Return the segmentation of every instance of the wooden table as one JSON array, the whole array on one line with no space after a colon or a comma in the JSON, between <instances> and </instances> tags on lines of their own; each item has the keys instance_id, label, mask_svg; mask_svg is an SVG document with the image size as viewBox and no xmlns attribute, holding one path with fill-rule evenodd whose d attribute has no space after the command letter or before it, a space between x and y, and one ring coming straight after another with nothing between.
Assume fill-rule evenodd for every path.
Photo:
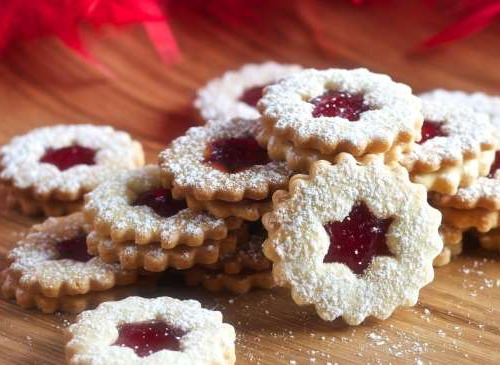
<instances>
[{"instance_id":1,"label":"wooden table","mask_svg":"<svg viewBox=\"0 0 500 365\"><path fill-rule=\"evenodd\" d=\"M111 77L105 76L54 41L45 41L15 49L0 63L0 144L35 127L48 124L85 122L108 123L130 132L143 142L150 162L155 162L158 151L195 122L190 106L195 90L227 69L235 68L246 62L257 62L271 59L282 62L296 62L317 68L365 66L376 71L388 73L398 80L408 83L418 92L437 87L477 90L500 94L498 24L472 38L423 56L411 56L406 52L419 40L440 28L445 23L430 13L410 18L419 11L412 2L386 7L352 8L344 2L325 1L317 5L315 14L303 13L310 19L317 19L325 37L335 52L328 57L311 38L311 32L291 10L281 12L281 16L258 26L229 29L219 22L201 17L175 18L174 29L182 50L182 61L168 67L157 59L142 30L135 27L97 41L87 34L95 55L112 73ZM421 291L420 303L412 308L400 309L387 321L368 320L359 327L348 327L340 321L325 323L309 308L296 307L286 290L256 291L236 298L226 294L214 296L200 290L164 285L156 293L199 299L208 307L222 310L226 320L234 325L238 334L237 350L238 364L378 363L491 364L500 363L500 263L498 257L473 248L448 266L437 269L434 282ZM24 311L14 304L0 301L0 364L59 364L63 362L63 328L75 318L69 315L42 315L34 311ZM0 216L0 252L3 256L19 236L35 221L3 210Z\"/></svg>"}]
</instances>

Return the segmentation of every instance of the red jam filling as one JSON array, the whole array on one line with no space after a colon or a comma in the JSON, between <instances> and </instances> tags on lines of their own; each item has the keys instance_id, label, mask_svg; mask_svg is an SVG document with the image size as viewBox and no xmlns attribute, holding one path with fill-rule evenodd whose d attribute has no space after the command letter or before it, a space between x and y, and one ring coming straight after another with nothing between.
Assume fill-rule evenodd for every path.
<instances>
[{"instance_id":1,"label":"red jam filling","mask_svg":"<svg viewBox=\"0 0 500 365\"><path fill-rule=\"evenodd\" d=\"M244 137L240 138L228 138L216 140L207 145L205 153L205 163L209 164L221 171L229 173L236 173L247 169L255 165L264 165L270 162L267 151L258 145L257 141L252 137Z\"/></svg>"},{"instance_id":2,"label":"red jam filling","mask_svg":"<svg viewBox=\"0 0 500 365\"><path fill-rule=\"evenodd\" d=\"M442 129L443 123L441 122L432 121L428 120L425 120L422 127L421 132L421 136L422 134L421 140L417 143L421 144L433 138L443 136L447 136L447 133Z\"/></svg>"},{"instance_id":3,"label":"red jam filling","mask_svg":"<svg viewBox=\"0 0 500 365\"><path fill-rule=\"evenodd\" d=\"M63 171L77 165L95 165L95 158L96 150L78 145L74 145L72 146L54 149L51 148L47 150L40 160L40 162L49 163L56 166L59 170Z\"/></svg>"},{"instance_id":4,"label":"red jam filling","mask_svg":"<svg viewBox=\"0 0 500 365\"><path fill-rule=\"evenodd\" d=\"M264 88L270 84L266 84L264 85L256 86L246 89L242 94L239 99L239 101L241 101L245 103L250 106L255 107L262 96Z\"/></svg>"},{"instance_id":5,"label":"red jam filling","mask_svg":"<svg viewBox=\"0 0 500 365\"><path fill-rule=\"evenodd\" d=\"M358 121L360 117L361 113L368 111L371 108L364 102L364 98L362 94L352 94L348 92L330 90L310 101L315 107L312 112L313 117L339 117L347 119L350 121Z\"/></svg>"},{"instance_id":6,"label":"red jam filling","mask_svg":"<svg viewBox=\"0 0 500 365\"><path fill-rule=\"evenodd\" d=\"M118 327L118 337L116 341L113 345L122 346L132 348L139 357L145 357L161 350L180 351L180 339L185 335L185 331L174 328L162 321L153 320L149 321L123 324Z\"/></svg>"},{"instance_id":7,"label":"red jam filling","mask_svg":"<svg viewBox=\"0 0 500 365\"><path fill-rule=\"evenodd\" d=\"M497 170L500 168L500 151L496 151L495 155L495 159L490 169L489 173L487 177L492 178Z\"/></svg>"},{"instance_id":8,"label":"red jam filling","mask_svg":"<svg viewBox=\"0 0 500 365\"><path fill-rule=\"evenodd\" d=\"M159 215L167 218L172 216L176 214L180 211L187 208L187 206L184 200L177 200L173 199L170 191L164 188L155 188L142 194L141 194L136 198L132 205L135 206L147 206L151 208Z\"/></svg>"},{"instance_id":9,"label":"red jam filling","mask_svg":"<svg viewBox=\"0 0 500 365\"><path fill-rule=\"evenodd\" d=\"M90 260L92 256L88 254L87 250L86 239L87 234L81 234L74 238L56 243L56 248L59 254L59 259L69 259L81 262L86 262Z\"/></svg>"},{"instance_id":10,"label":"red jam filling","mask_svg":"<svg viewBox=\"0 0 500 365\"><path fill-rule=\"evenodd\" d=\"M375 256L390 256L392 255L386 243L386 233L393 219L380 219L374 216L365 204L361 203L354 206L348 216L341 222L329 222L324 227L330 238L330 244L328 252L325 256L323 262L327 263L336 262L346 264L355 274L362 274Z\"/></svg>"}]
</instances>

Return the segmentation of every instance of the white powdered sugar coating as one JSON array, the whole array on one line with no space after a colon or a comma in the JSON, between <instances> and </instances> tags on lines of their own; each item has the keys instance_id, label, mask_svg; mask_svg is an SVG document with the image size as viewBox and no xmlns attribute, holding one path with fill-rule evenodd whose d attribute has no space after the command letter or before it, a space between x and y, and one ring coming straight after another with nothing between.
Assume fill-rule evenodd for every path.
<instances>
[{"instance_id":1,"label":"white powdered sugar coating","mask_svg":"<svg viewBox=\"0 0 500 365\"><path fill-rule=\"evenodd\" d=\"M206 365L229 365L235 363L235 329L230 325L222 322L222 313L201 308L200 303L194 300L182 300L166 297L148 299L137 297L130 297L121 301L102 303L97 309L81 313L77 318L76 323L68 328L69 341L66 346L66 355L70 364L77 365L105 365L134 364L153 365L168 364L189 365L193 364ZM180 340L180 351L161 350L144 357L139 357L132 348L112 345L118 339L118 327L123 324L149 321L151 320L162 321L175 328L187 332Z\"/></svg>"},{"instance_id":2,"label":"white powdered sugar coating","mask_svg":"<svg viewBox=\"0 0 500 365\"><path fill-rule=\"evenodd\" d=\"M351 155L343 155L336 166L322 160L313 164L310 176L298 175L290 182L290 194L283 192L275 193L273 200L275 204L274 211L263 216L263 222L269 233L269 237L264 244L264 254L274 262L273 274L278 285L291 287L293 299L300 305L314 304L319 315L325 320L333 320L340 316L349 324L359 324L369 315L385 320L399 305L413 305L417 302L419 289L433 280L432 260L441 252L443 244L438 231L441 220L440 213L428 205L425 187L410 182L406 171L401 166L391 169L383 165L381 159L374 159L365 165L359 165ZM364 202L375 217L394 219L386 235L386 242L393 256L375 256L363 274L357 276L343 263L322 263L330 245L330 239L324 227L326 223L343 220L358 202Z\"/></svg>"},{"instance_id":3,"label":"white powdered sugar coating","mask_svg":"<svg viewBox=\"0 0 500 365\"><path fill-rule=\"evenodd\" d=\"M266 124L269 122L272 132L292 140L297 147L310 147L329 154L350 146L349 152L361 155L375 141L379 150L370 152L385 152L403 135L407 142L417 137L422 120L420 100L412 94L411 89L406 85L394 82L389 76L370 72L366 69L357 69L353 70L335 69L322 70L308 69L284 79L277 83L266 88L264 95L258 105ZM309 101L332 89L362 95L370 110L361 114L358 121L353 122L340 117L313 117L312 112L316 106Z\"/></svg>"},{"instance_id":4,"label":"white powdered sugar coating","mask_svg":"<svg viewBox=\"0 0 500 365\"><path fill-rule=\"evenodd\" d=\"M300 71L302 67L298 65L285 65L272 62L267 62L260 64L247 64L238 70L226 72L221 77L211 81L198 91L194 105L199 111L204 120L229 120L235 118L253 119L261 117L257 109L239 100L245 90L254 87L261 86L276 82L280 79L296 72Z\"/></svg>"},{"instance_id":5,"label":"white powdered sugar coating","mask_svg":"<svg viewBox=\"0 0 500 365\"><path fill-rule=\"evenodd\" d=\"M421 168L427 172L436 171L441 168L443 164L452 165L462 165L465 160L479 157L480 153L485 150L490 150L497 146L498 142L497 132L490 122L487 114L479 113L468 107L455 103L447 103L439 101L423 100L423 112L425 120L441 123L441 129L448 135L435 137L415 146L414 150L405 156L403 163L408 169Z\"/></svg>"},{"instance_id":6,"label":"white powdered sugar coating","mask_svg":"<svg viewBox=\"0 0 500 365\"><path fill-rule=\"evenodd\" d=\"M485 113L489 115L493 124L498 131L500 131L500 96L491 96L480 92L468 93L461 91L450 91L441 89L438 89L419 95L422 100L438 101L468 106L478 112Z\"/></svg>"},{"instance_id":7,"label":"white powdered sugar coating","mask_svg":"<svg viewBox=\"0 0 500 365\"><path fill-rule=\"evenodd\" d=\"M59 125L49 127L37 128L24 135L13 138L9 143L0 149L0 180L13 184L18 189L32 189L36 197L47 199L54 197L61 200L77 200L86 192L91 190L101 182L106 180L118 171L137 167L144 163L144 157L141 145L137 142L131 139L130 135L107 126L83 125ZM56 149L73 145L78 145L96 150L95 165L77 165L66 170L62 171L50 163L41 163L40 160L49 148Z\"/></svg>"},{"instance_id":8,"label":"white powdered sugar coating","mask_svg":"<svg viewBox=\"0 0 500 365\"><path fill-rule=\"evenodd\" d=\"M223 172L204 162L207 145L219 139L234 138L255 137L261 125L259 120L235 119L231 121L222 122L210 121L203 127L190 128L185 135L173 141L170 147L160 153L160 167L167 180L173 185L173 189L185 193L191 193L197 200L212 200L217 199L229 201L240 201L245 198L264 199L274 190L287 184L291 171L287 167L285 162L272 161L264 165L254 165L242 171L234 173Z\"/></svg>"},{"instance_id":9,"label":"white powdered sugar coating","mask_svg":"<svg viewBox=\"0 0 500 365\"><path fill-rule=\"evenodd\" d=\"M223 219L217 218L208 213L195 211L187 208L170 217L163 217L155 213L153 209L147 206L136 206L132 205L137 196L160 186L159 167L150 165L136 170L122 173L100 185L85 197L84 211L92 219L94 228L104 235L109 235L114 241L133 241L137 244L146 244L152 242L161 242L162 248L171 248L180 243L196 246L201 245L206 238L221 239L227 235L227 226Z\"/></svg>"},{"instance_id":10,"label":"white powdered sugar coating","mask_svg":"<svg viewBox=\"0 0 500 365\"><path fill-rule=\"evenodd\" d=\"M135 282L136 273L122 270L119 264L106 264L98 258L93 258L86 262L82 262L69 259L59 259L60 255L57 246L59 242L72 239L82 234L83 230L84 220L82 213L75 213L69 216L61 218L50 218L41 225L34 226L27 236L19 242L8 254L8 260L11 264L8 269L11 274L18 278L19 286L32 292L39 293L48 297L58 297L62 295L68 295L85 294L95 288L100 290L107 289L117 285L118 276L122 275L131 277Z\"/></svg>"}]
</instances>

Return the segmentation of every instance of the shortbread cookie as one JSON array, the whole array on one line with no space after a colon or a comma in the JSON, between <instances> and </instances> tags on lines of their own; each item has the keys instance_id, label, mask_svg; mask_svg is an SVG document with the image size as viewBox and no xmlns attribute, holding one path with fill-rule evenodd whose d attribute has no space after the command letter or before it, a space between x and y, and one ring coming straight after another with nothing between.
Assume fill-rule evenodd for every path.
<instances>
[{"instance_id":1,"label":"shortbread cookie","mask_svg":"<svg viewBox=\"0 0 500 365\"><path fill-rule=\"evenodd\" d=\"M209 122L203 127L197 127L189 129L186 135L174 140L169 148L160 153L159 157L163 183L166 188L171 187L174 196L179 198L189 195L198 200L220 200L232 202L237 202L245 199L262 200L268 197L277 189L286 186L291 172L284 162L270 161L266 150L259 146L255 138L258 130L261 126L259 120L250 120L236 119L228 122Z\"/></svg>"},{"instance_id":2,"label":"shortbread cookie","mask_svg":"<svg viewBox=\"0 0 500 365\"><path fill-rule=\"evenodd\" d=\"M188 208L185 202L173 199L170 190L161 187L159 168L155 166L147 166L143 168L121 174L107 181L86 196L84 211L88 221L92 223L94 230L104 237L109 237L116 242L132 241L140 245L156 242L160 242L163 248L170 249L180 244L191 246L201 246L206 239L219 240L227 236L228 230L237 228L241 223L241 219L231 218L225 220L203 212L197 212Z\"/></svg>"},{"instance_id":3,"label":"shortbread cookie","mask_svg":"<svg viewBox=\"0 0 500 365\"><path fill-rule=\"evenodd\" d=\"M312 149L294 147L292 143L283 138L271 134L266 129L262 129L257 136L257 140L262 147L267 149L269 157L273 160L280 161L286 161L289 168L294 171L307 172L312 164L313 163L319 160L325 160L331 162L335 161L336 155L326 155ZM384 154L385 163L389 164L396 163L400 161L404 152L410 147L404 144L397 144Z\"/></svg>"},{"instance_id":4,"label":"shortbread cookie","mask_svg":"<svg viewBox=\"0 0 500 365\"><path fill-rule=\"evenodd\" d=\"M192 286L202 285L206 290L213 292L219 292L225 290L235 294L244 294L255 288L266 289L274 288L275 284L271 271L255 271L249 270L235 274L218 273L211 270L202 269L198 267L182 271L187 285Z\"/></svg>"},{"instance_id":5,"label":"shortbread cookie","mask_svg":"<svg viewBox=\"0 0 500 365\"><path fill-rule=\"evenodd\" d=\"M411 94L411 89L406 85L392 81L389 76L373 73L365 69L346 70L342 69L315 70L308 69L290 76L266 88L258 107L262 114L262 121L270 133L292 142L295 147L310 149L329 155L334 155L340 152L346 152L359 156L369 153L383 153L388 151L394 146L400 144L410 145L418 136L423 121L420 100Z\"/></svg>"},{"instance_id":6,"label":"shortbread cookie","mask_svg":"<svg viewBox=\"0 0 500 365\"><path fill-rule=\"evenodd\" d=\"M247 199L237 202L228 202L220 200L216 200L200 201L189 195L186 195L187 206L192 209L199 211L200 210L205 210L217 217L222 218L236 217L248 221L256 221L260 219L262 215L272 209L272 203L270 199L262 200L253 200Z\"/></svg>"},{"instance_id":7,"label":"shortbread cookie","mask_svg":"<svg viewBox=\"0 0 500 365\"><path fill-rule=\"evenodd\" d=\"M122 270L118 264L106 264L98 258L90 256L87 252L86 239L86 233L84 229L84 219L82 213L75 213L69 216L58 218L49 218L42 224L33 226L25 238L21 239L18 243L7 255L8 271L12 279L17 281L17 285L22 289L30 293L38 293L46 297L59 297L65 295L72 295L85 294L89 292L106 290L118 285L125 285L135 282L137 278L137 270Z\"/></svg>"},{"instance_id":8,"label":"shortbread cookie","mask_svg":"<svg viewBox=\"0 0 500 365\"><path fill-rule=\"evenodd\" d=\"M264 87L275 82L284 77L301 70L301 67L297 65L285 65L272 62L266 62L261 64L247 64L238 70L227 72L219 78L213 80L208 83L197 93L197 97L194 103L195 106L204 120L229 120L235 118L254 119L260 117L260 114L256 108L256 104L262 95L262 91Z\"/></svg>"},{"instance_id":9,"label":"shortbread cookie","mask_svg":"<svg viewBox=\"0 0 500 365\"><path fill-rule=\"evenodd\" d=\"M443 222L454 227L464 231L475 227L479 232L484 233L500 226L500 211L493 211L481 208L477 208L464 210L452 208L447 208L441 207L440 210L443 218Z\"/></svg>"},{"instance_id":10,"label":"shortbread cookie","mask_svg":"<svg viewBox=\"0 0 500 365\"><path fill-rule=\"evenodd\" d=\"M69 364L78 365L166 364L230 365L235 363L235 332L232 326L222 322L222 313L201 308L200 303L194 300L182 300L166 297L148 299L137 297L130 297L121 301L100 304L95 310L84 312L77 317L76 322L67 329L66 357Z\"/></svg>"},{"instance_id":11,"label":"shortbread cookie","mask_svg":"<svg viewBox=\"0 0 500 365\"><path fill-rule=\"evenodd\" d=\"M449 103L455 103L455 104L468 106L478 112L488 114L493 124L497 130L500 130L500 96L492 96L480 92L468 93L461 91L450 91L441 89L437 89L432 91L419 95L421 99L426 100L439 101Z\"/></svg>"},{"instance_id":12,"label":"shortbread cookie","mask_svg":"<svg viewBox=\"0 0 500 365\"><path fill-rule=\"evenodd\" d=\"M258 271L263 271L271 269L272 263L264 255L262 249L262 244L267 237L267 233L260 221L249 224L249 233L244 241L238 244L238 248L234 251L223 254L217 262L209 265L199 265L213 270L223 271L227 274L239 274L245 270Z\"/></svg>"},{"instance_id":13,"label":"shortbread cookie","mask_svg":"<svg viewBox=\"0 0 500 365\"><path fill-rule=\"evenodd\" d=\"M498 229L494 229L486 233L480 234L479 233L478 238L480 246L487 250L492 251L500 252L500 230Z\"/></svg>"},{"instance_id":14,"label":"shortbread cookie","mask_svg":"<svg viewBox=\"0 0 500 365\"><path fill-rule=\"evenodd\" d=\"M500 210L500 173L498 170L500 167L500 151L496 151L495 158L487 176L478 178L472 185L463 188L459 188L455 195L445 195L436 193L430 195L432 203L437 206L444 207L448 207L466 210L478 208L483 208L489 210Z\"/></svg>"},{"instance_id":15,"label":"shortbread cookie","mask_svg":"<svg viewBox=\"0 0 500 365\"><path fill-rule=\"evenodd\" d=\"M385 320L399 305L413 305L417 302L419 290L433 279L432 260L441 252L443 244L438 232L441 219L439 212L428 205L425 187L410 182L407 171L400 166L390 169L379 159L366 159L365 164L358 164L352 155L340 154L336 166L324 161L315 162L311 167L310 176L296 175L290 180L289 191L278 191L273 196L274 211L264 215L263 222L269 235L263 246L265 255L273 262L273 275L278 285L291 287L293 300L300 305L314 304L319 315L325 320L333 320L340 316L349 324L359 324L369 315Z\"/></svg>"},{"instance_id":16,"label":"shortbread cookie","mask_svg":"<svg viewBox=\"0 0 500 365\"><path fill-rule=\"evenodd\" d=\"M150 276L130 285L118 287L103 291L91 292L79 295L65 295L57 297L46 297L39 293L32 293L18 286L18 281L14 279L8 274L8 270L6 270L0 274L0 284L3 296L7 299L14 299L19 306L25 309L29 309L36 308L42 312L47 314L51 314L57 312L63 312L75 314L80 313L85 310L94 308L101 303L111 301L123 299L129 296L133 293L141 292L151 295L154 293L156 278Z\"/></svg>"},{"instance_id":17,"label":"shortbread cookie","mask_svg":"<svg viewBox=\"0 0 500 365\"><path fill-rule=\"evenodd\" d=\"M487 175L493 162L498 141L495 129L491 124L487 115L476 112L472 109L460 105L427 100L423 102L423 112L425 120L422 129L422 138L411 152L404 157L402 163L410 172L411 180L425 185L429 191L435 191L445 194L455 194L459 186L470 186L478 177Z\"/></svg>"},{"instance_id":18,"label":"shortbread cookie","mask_svg":"<svg viewBox=\"0 0 500 365\"><path fill-rule=\"evenodd\" d=\"M213 264L217 262L221 256L235 251L237 244L237 234L231 233L225 238L221 240L209 240L204 242L201 246L193 247L184 245L180 245L168 250L162 248L159 243L153 243L146 245L137 245L133 242L113 242L111 239L100 236L97 232L91 232L87 238L87 244L89 253L100 257L104 262L109 263L119 262L123 269L143 269L152 272L162 272L169 268L174 268L178 270L188 269L197 264Z\"/></svg>"},{"instance_id":19,"label":"shortbread cookie","mask_svg":"<svg viewBox=\"0 0 500 365\"><path fill-rule=\"evenodd\" d=\"M7 185L14 196L20 203L21 208L30 205L26 202L32 202L31 207L23 210L28 213L34 211L38 212L52 202L60 205L67 202L74 204L81 201L83 194L93 189L101 182L106 180L120 170L135 168L144 164L144 155L141 145L135 141L126 133L117 131L110 127L87 125L60 125L51 127L38 128L22 136L16 137L0 149L0 183ZM33 209L33 201L39 202L40 209Z\"/></svg>"},{"instance_id":20,"label":"shortbread cookie","mask_svg":"<svg viewBox=\"0 0 500 365\"><path fill-rule=\"evenodd\" d=\"M444 245L443 249L439 255L434 259L433 264L434 267L439 267L447 265L453 257L458 256L462 251L463 243L462 245L463 234L462 230L449 226L443 223L439 229L439 231Z\"/></svg>"}]
</instances>

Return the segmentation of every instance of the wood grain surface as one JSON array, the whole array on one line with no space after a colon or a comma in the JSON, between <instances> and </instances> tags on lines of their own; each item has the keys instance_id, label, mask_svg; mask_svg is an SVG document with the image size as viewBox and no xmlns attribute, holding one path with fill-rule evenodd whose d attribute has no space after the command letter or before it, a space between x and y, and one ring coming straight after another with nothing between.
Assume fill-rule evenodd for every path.
<instances>
[{"instance_id":1,"label":"wood grain surface","mask_svg":"<svg viewBox=\"0 0 500 365\"><path fill-rule=\"evenodd\" d=\"M409 84L418 92L438 87L481 91L500 94L500 49L498 45L499 23L478 35L443 49L423 55L412 55L407 52L420 40L438 30L444 23L442 19L417 7L413 1L397 2L391 6L360 8L348 6L347 1L323 1L310 9L286 10L256 26L231 29L214 20L195 14L174 16L174 29L182 51L182 60L168 67L158 59L140 28L127 28L113 34L105 34L98 40L90 33L84 34L93 52L110 73L105 75L80 59L55 41L46 40L13 49L0 64L0 144L37 126L60 123L94 122L110 124L130 132L144 144L149 162L155 162L158 151L187 128L197 122L190 105L196 89L225 70L235 68L247 62L258 62L271 59L281 62L295 62L318 68L363 66L392 75L395 79ZM448 266L437 269L434 282L423 289L418 306L398 310L386 321L369 320L358 327L349 327L339 320L329 324L319 319L312 309L295 306L286 290L257 291L237 297L227 294L211 295L200 289L187 289L174 283L160 285L155 292L140 293L146 295L166 295L200 299L205 306L221 310L228 322L234 325L238 334L237 349L237 364L284 364L369 363L500 364L500 262L498 256L471 247L465 254ZM43 315L35 311L26 311L9 302L0 301L0 364L60 364L64 362L63 329L75 318L70 315ZM36 221L3 209L0 215L0 255L4 255L22 233ZM324 35L321 41L329 47L321 49L312 38L313 31L303 23L313 20Z\"/></svg>"}]
</instances>

